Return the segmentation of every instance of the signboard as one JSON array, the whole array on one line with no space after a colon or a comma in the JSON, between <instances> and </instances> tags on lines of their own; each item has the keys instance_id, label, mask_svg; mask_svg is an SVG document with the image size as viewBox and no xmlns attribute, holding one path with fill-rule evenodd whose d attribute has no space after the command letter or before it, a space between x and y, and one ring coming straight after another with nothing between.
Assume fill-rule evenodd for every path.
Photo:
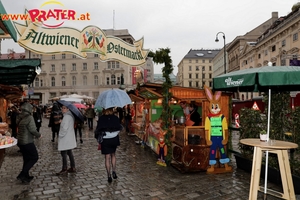
<instances>
[{"instance_id":1,"label":"signboard","mask_svg":"<svg viewBox=\"0 0 300 200\"><path fill-rule=\"evenodd\" d=\"M90 16L89 13L81 14L78 18L76 10L66 9L62 3L57 1L46 1L37 9L25 10L25 14L5 14L4 19L10 20L17 19L22 21L22 23L14 22L18 37L18 44L24 48L39 54L52 54L64 52L75 54L79 57L83 58L87 58L87 53L99 54L100 61L104 61L117 60L129 65L135 66L139 66L145 63L149 51L144 49L143 48L144 39L142 38L132 44L126 42L118 37L108 36L98 27L91 25L79 30L68 27L63 27L65 21L72 20L90 20Z\"/></svg>"}]
</instances>

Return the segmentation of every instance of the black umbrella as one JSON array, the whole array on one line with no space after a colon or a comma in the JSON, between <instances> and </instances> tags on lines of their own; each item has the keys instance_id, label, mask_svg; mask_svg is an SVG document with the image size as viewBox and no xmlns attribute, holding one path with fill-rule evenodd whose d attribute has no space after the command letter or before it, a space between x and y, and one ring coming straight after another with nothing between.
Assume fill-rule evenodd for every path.
<instances>
[{"instance_id":1,"label":"black umbrella","mask_svg":"<svg viewBox=\"0 0 300 200\"><path fill-rule=\"evenodd\" d=\"M84 118L82 114L75 105L74 105L70 102L62 100L57 100L57 101L60 105L65 106L71 111L75 118L76 118L82 122L84 122Z\"/></svg>"}]
</instances>

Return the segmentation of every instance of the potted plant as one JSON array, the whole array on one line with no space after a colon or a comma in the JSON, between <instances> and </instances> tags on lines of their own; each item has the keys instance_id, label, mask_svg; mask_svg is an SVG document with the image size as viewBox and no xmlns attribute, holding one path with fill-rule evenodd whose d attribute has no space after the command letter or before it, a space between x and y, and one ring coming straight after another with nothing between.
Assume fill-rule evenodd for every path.
<instances>
[{"instance_id":1,"label":"potted plant","mask_svg":"<svg viewBox=\"0 0 300 200\"><path fill-rule=\"evenodd\" d=\"M265 130L261 130L260 133L260 141L266 142L267 140L267 132Z\"/></svg>"}]
</instances>

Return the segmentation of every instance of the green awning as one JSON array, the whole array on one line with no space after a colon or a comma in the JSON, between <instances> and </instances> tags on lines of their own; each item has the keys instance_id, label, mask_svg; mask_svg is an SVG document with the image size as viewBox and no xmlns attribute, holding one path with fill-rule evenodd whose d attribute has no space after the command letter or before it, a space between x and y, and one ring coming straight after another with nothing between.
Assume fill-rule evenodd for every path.
<instances>
[{"instance_id":1,"label":"green awning","mask_svg":"<svg viewBox=\"0 0 300 200\"><path fill-rule=\"evenodd\" d=\"M11 21L9 20L2 20L2 18L0 18L0 36L3 35L11 36L12 39L16 42L17 42L17 34L15 29ZM6 14L7 14L5 9L1 1L0 2L0 13L1 15Z\"/></svg>"},{"instance_id":2,"label":"green awning","mask_svg":"<svg viewBox=\"0 0 300 200\"><path fill-rule=\"evenodd\" d=\"M39 59L23 59L17 60L11 59L7 59L5 60L0 60L0 84L9 85L19 85L23 84L27 85L32 84L37 74L35 70L39 67L41 67L41 60Z\"/></svg>"}]
</instances>

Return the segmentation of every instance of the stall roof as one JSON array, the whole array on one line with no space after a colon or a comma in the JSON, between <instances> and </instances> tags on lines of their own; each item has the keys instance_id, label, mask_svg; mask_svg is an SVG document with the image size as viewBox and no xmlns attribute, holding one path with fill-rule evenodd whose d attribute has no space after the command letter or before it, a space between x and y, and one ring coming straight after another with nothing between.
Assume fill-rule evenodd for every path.
<instances>
[{"instance_id":1,"label":"stall roof","mask_svg":"<svg viewBox=\"0 0 300 200\"><path fill-rule=\"evenodd\" d=\"M15 29L11 21L9 20L2 20L2 18L0 18L0 37L10 38L11 37L16 43L17 41L17 34ZM7 14L5 9L1 1L0 2L0 12L2 17L5 14Z\"/></svg>"},{"instance_id":2,"label":"stall roof","mask_svg":"<svg viewBox=\"0 0 300 200\"><path fill-rule=\"evenodd\" d=\"M0 60L0 84L9 85L20 85L24 84L27 85L31 84L34 80L37 74L36 69L38 68L36 67L41 67L41 60L39 59L7 59L3 60Z\"/></svg>"}]
</instances>

